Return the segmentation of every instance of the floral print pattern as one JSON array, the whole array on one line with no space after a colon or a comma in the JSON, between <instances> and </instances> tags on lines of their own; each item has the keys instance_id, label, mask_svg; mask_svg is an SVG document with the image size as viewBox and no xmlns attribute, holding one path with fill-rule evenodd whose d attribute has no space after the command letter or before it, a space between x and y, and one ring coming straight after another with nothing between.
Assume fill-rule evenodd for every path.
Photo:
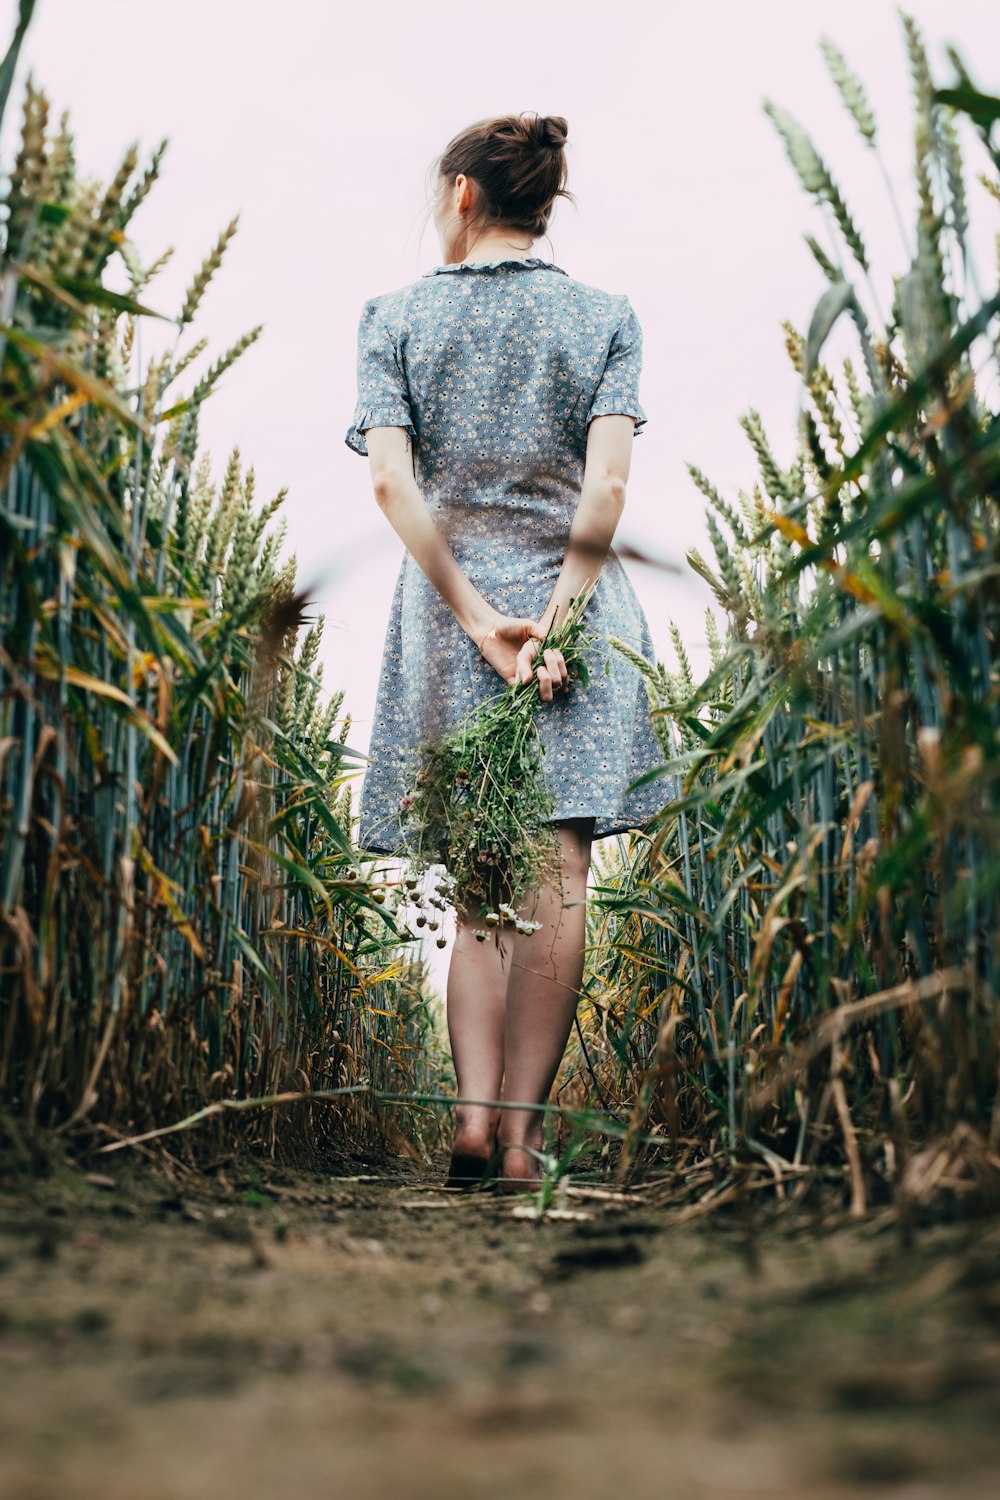
<instances>
[{"instance_id":1,"label":"floral print pattern","mask_svg":"<svg viewBox=\"0 0 1000 1500\"><path fill-rule=\"evenodd\" d=\"M589 421L600 414L631 414L638 434L647 420L638 396L643 334L629 299L580 282L550 262L533 257L437 266L417 281L364 302L358 329L356 409L345 440L355 453L368 454L364 431L373 426L405 426L413 440L415 477L430 510L463 570L483 596L502 613L540 619L559 573L583 477ZM592 634L590 681L537 706L536 721L545 751L542 770L555 803L555 818L595 817L594 838L643 826L671 795L670 778L660 777L629 791L629 783L662 762L640 671L606 643L610 633L621 637L653 664L656 659L647 621L627 574L612 547L586 611ZM417 767L416 750L427 737L451 728L470 710L505 687L409 553L400 567L391 606L360 806L359 847L375 853L406 854L401 818Z\"/></svg>"}]
</instances>

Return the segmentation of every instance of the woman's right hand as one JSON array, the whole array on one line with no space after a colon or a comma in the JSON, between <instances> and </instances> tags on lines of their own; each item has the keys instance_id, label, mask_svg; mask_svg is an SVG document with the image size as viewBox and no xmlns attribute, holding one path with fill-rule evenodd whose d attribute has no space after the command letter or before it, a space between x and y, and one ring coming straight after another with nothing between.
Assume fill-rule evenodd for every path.
<instances>
[{"instance_id":1,"label":"woman's right hand","mask_svg":"<svg viewBox=\"0 0 1000 1500\"><path fill-rule=\"evenodd\" d=\"M552 701L555 686L568 691L569 675L561 650L549 649L544 652L544 663L535 668L533 663L544 635L538 622L522 617L498 616L492 627L478 643L482 654L509 686L517 682L529 683L536 676L542 701Z\"/></svg>"}]
</instances>

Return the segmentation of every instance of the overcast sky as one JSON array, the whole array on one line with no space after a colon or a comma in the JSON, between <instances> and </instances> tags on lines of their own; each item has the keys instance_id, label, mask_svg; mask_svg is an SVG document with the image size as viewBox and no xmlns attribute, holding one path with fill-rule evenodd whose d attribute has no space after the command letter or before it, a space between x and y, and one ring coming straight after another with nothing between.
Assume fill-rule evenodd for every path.
<instances>
[{"instance_id":1,"label":"overcast sky","mask_svg":"<svg viewBox=\"0 0 1000 1500\"><path fill-rule=\"evenodd\" d=\"M287 485L288 541L327 621L322 657L328 687L345 687L354 745L366 750L386 620L403 547L371 499L367 463L343 443L355 403L355 328L364 299L416 279L442 259L424 199L426 168L455 132L476 118L527 108L568 117L571 206L562 202L536 252L588 283L630 295L645 330L642 399L650 421L635 445L630 492L618 535L683 564L683 578L627 564L664 658L673 664L668 625L675 620L700 666L708 590L683 562L686 547L708 550L703 503L684 466L698 464L730 500L755 480L753 455L738 420L751 406L761 413L781 463L791 462L798 390L779 324L788 318L803 330L825 284L802 235L827 232L797 183L761 102L768 97L800 117L829 161L871 249L882 309L906 260L881 178L840 103L818 48L827 33L865 80L880 126L882 151L909 222L912 207L910 94L900 20L888 0L701 0L658 0L618 11L601 0L536 0L530 5L480 5L471 0L366 0L365 4L204 0L39 0L3 135L7 163L29 67L57 110L69 107L83 171L108 178L130 140L148 154L164 134L171 139L161 178L131 228L147 264L174 245L174 259L143 299L171 314L221 228L238 212L241 226L195 326L215 358L239 333L262 321L266 331L204 408L201 433L219 479L234 444L255 470L261 500ZM924 0L914 6L941 82L952 81L943 44L954 41L981 87L1000 92L1000 13L995 0ZM972 182L982 284L992 283L992 237L997 213ZM9 36L16 6L1 0Z\"/></svg>"}]
</instances>

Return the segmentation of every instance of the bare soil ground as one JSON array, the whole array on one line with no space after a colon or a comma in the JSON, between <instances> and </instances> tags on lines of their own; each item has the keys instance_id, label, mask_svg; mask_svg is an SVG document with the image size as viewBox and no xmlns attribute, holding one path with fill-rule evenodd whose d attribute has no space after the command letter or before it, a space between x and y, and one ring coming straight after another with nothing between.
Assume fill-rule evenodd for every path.
<instances>
[{"instance_id":1,"label":"bare soil ground","mask_svg":"<svg viewBox=\"0 0 1000 1500\"><path fill-rule=\"evenodd\" d=\"M103 1183L61 1166L39 1180L11 1174L0 1189L0 1495L5 1500L253 1500L294 1495L492 1500L496 1497L655 1497L659 1500L837 1500L844 1496L979 1500L1000 1493L1000 1226L994 1218L925 1226L905 1249L889 1210L859 1224L838 1213L824 1223L762 1205L752 1237L739 1216L682 1221L643 1198L573 1177L556 1216L534 1219L532 1198L441 1192L444 1157L430 1170L358 1155L327 1174L294 1173L263 1162L173 1181L125 1153L92 1162Z\"/></svg>"}]
</instances>

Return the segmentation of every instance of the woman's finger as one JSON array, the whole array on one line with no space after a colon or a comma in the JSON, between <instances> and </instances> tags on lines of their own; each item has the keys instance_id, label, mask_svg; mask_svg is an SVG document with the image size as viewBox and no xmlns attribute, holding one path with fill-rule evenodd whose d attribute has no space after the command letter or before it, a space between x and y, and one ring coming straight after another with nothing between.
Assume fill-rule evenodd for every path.
<instances>
[{"instance_id":1,"label":"woman's finger","mask_svg":"<svg viewBox=\"0 0 1000 1500\"><path fill-rule=\"evenodd\" d=\"M516 674L519 681L529 683L532 679L533 668L532 664L536 649L536 645L533 639L525 643L518 653L516 663Z\"/></svg>"},{"instance_id":2,"label":"woman's finger","mask_svg":"<svg viewBox=\"0 0 1000 1500\"><path fill-rule=\"evenodd\" d=\"M548 702L552 701L553 695L552 678L548 670L545 666L539 665L536 670L536 675L538 683L540 695L543 701Z\"/></svg>"},{"instance_id":3,"label":"woman's finger","mask_svg":"<svg viewBox=\"0 0 1000 1500\"><path fill-rule=\"evenodd\" d=\"M550 648L544 652L545 665L554 684L557 684L564 689L568 674L562 653L558 649Z\"/></svg>"}]
</instances>

